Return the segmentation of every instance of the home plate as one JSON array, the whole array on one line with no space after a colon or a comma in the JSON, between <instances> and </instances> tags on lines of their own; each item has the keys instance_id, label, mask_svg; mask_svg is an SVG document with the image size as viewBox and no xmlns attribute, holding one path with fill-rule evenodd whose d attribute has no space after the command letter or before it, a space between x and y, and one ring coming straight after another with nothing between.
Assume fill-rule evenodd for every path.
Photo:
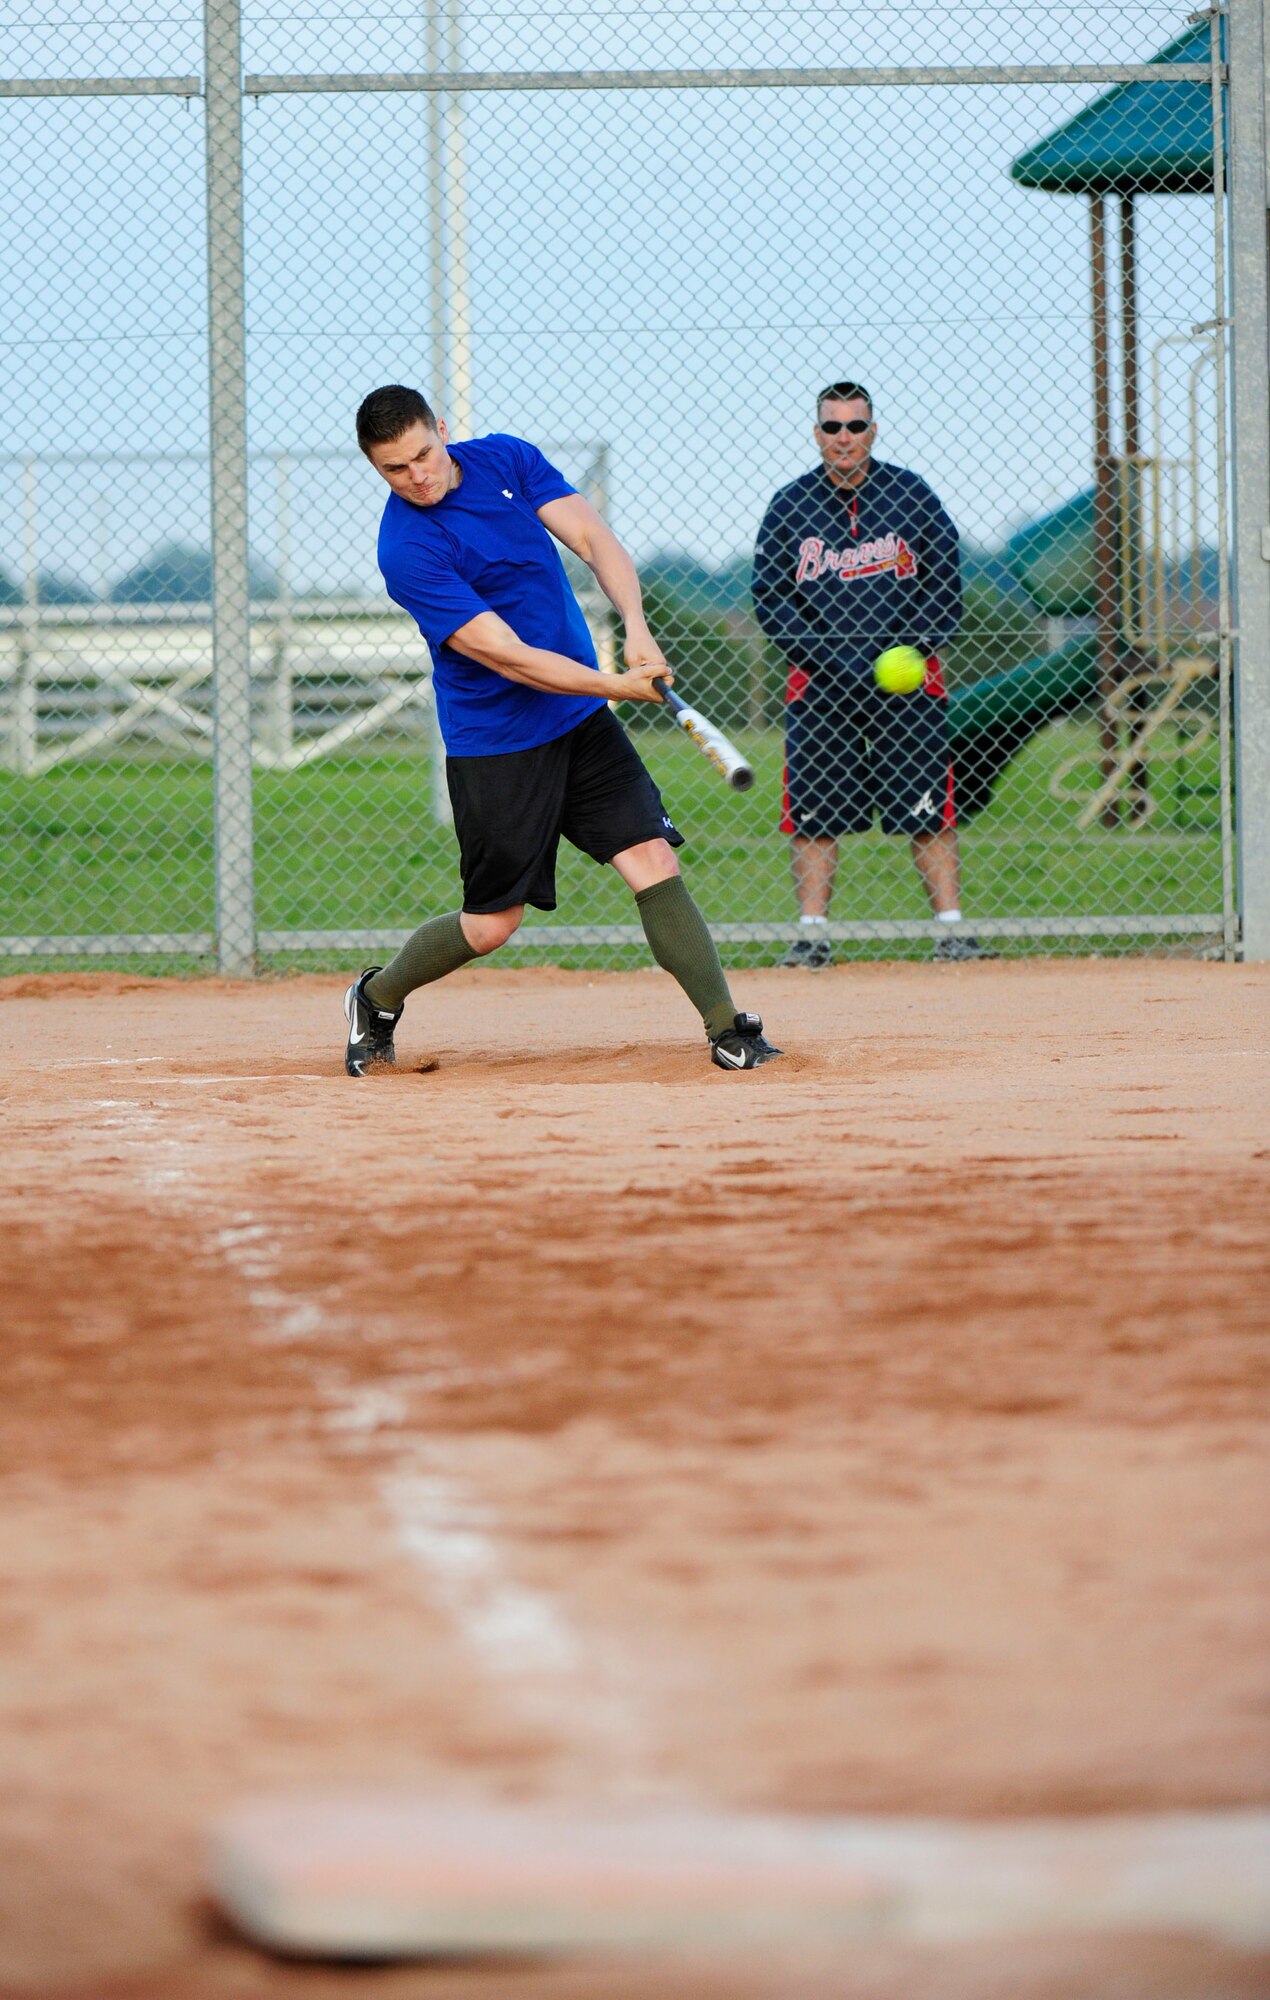
<instances>
[{"instance_id":1,"label":"home plate","mask_svg":"<svg viewBox=\"0 0 1270 2000\"><path fill-rule=\"evenodd\" d=\"M607 1949L740 1948L841 1936L943 1941L1028 1932L1131 1930L1205 1933L1248 1947L1270 1943L1270 1813L1258 1811L1004 1822L772 1817L659 1809L615 1811L450 1802L388 1794L306 1794L245 1803L214 1831L211 1855L212 1893L247 1938L285 1954L368 1959Z\"/></svg>"}]
</instances>

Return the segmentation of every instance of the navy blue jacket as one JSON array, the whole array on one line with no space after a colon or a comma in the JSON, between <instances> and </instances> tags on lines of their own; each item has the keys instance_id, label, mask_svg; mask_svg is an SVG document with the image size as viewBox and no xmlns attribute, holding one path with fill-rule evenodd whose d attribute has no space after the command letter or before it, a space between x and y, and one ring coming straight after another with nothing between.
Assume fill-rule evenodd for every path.
<instances>
[{"instance_id":1,"label":"navy blue jacket","mask_svg":"<svg viewBox=\"0 0 1270 2000\"><path fill-rule=\"evenodd\" d=\"M931 655L957 631L962 610L957 530L931 489L912 471L874 460L865 480L855 490L835 487L821 465L780 489L769 504L758 535L752 591L756 618L767 636L818 690L869 672L879 652L892 645L910 644Z\"/></svg>"}]
</instances>

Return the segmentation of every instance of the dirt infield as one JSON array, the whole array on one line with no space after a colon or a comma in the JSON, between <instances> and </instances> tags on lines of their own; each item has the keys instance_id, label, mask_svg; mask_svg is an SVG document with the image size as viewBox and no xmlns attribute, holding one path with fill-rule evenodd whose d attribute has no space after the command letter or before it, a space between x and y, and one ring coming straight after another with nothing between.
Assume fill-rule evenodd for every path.
<instances>
[{"instance_id":1,"label":"dirt infield","mask_svg":"<svg viewBox=\"0 0 1270 2000\"><path fill-rule=\"evenodd\" d=\"M0 982L7 1106L3 1155L4 1393L0 1401L5 1777L0 1793L0 1992L72 2000L374 1995L374 2000L1025 2000L1246 2000L1270 1990L1270 1958L1169 1937L928 1950L870 1947L841 1962L363 1972L269 1967L223 1933L200 1903L200 1828L245 1792L359 1780L814 1810L988 1814L1232 1805L1270 1798L1270 1475L1267 1456L1268 969L1147 961L763 973L735 981L789 1057L748 1078L709 1069L681 998L666 978L469 969L409 1006L398 1073L354 1086L342 1076L339 983L314 977L254 986L32 976Z\"/></svg>"}]
</instances>

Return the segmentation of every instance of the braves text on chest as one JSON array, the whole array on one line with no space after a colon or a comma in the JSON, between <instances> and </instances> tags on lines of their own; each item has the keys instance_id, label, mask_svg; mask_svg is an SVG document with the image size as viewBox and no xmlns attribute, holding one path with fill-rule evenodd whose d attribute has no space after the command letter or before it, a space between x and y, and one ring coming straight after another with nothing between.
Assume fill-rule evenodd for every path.
<instances>
[{"instance_id":1,"label":"braves text on chest","mask_svg":"<svg viewBox=\"0 0 1270 2000\"><path fill-rule=\"evenodd\" d=\"M799 544L795 584L835 572L841 582L893 572L897 579L916 577L918 566L914 553L902 537L891 533L874 541L864 542L840 552L827 547L821 538L807 538Z\"/></svg>"}]
</instances>

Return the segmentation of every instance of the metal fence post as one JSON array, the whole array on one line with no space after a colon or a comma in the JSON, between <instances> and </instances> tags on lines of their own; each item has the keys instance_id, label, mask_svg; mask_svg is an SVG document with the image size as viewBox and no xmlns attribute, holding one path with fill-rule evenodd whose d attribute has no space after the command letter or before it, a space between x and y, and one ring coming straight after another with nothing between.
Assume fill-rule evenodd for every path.
<instances>
[{"instance_id":1,"label":"metal fence post","mask_svg":"<svg viewBox=\"0 0 1270 2000\"><path fill-rule=\"evenodd\" d=\"M467 240L466 192L462 96L457 91L446 94L444 106L446 219L449 281L445 298L449 323L449 420L459 439L471 436L473 379ZM448 74L462 71L460 0L446 0L445 41L445 68Z\"/></svg>"},{"instance_id":2,"label":"metal fence post","mask_svg":"<svg viewBox=\"0 0 1270 2000\"><path fill-rule=\"evenodd\" d=\"M1237 828L1244 959L1270 961L1270 349L1267 242L1270 201L1270 119L1267 114L1267 41L1264 0L1229 0L1229 122L1230 252L1233 374L1234 624L1236 634Z\"/></svg>"},{"instance_id":3,"label":"metal fence post","mask_svg":"<svg viewBox=\"0 0 1270 2000\"><path fill-rule=\"evenodd\" d=\"M23 463L23 596L20 651L13 709L13 767L26 776L35 773L38 750L39 696L40 593L37 470L36 459L28 456Z\"/></svg>"},{"instance_id":4,"label":"metal fence post","mask_svg":"<svg viewBox=\"0 0 1270 2000\"><path fill-rule=\"evenodd\" d=\"M451 421L446 353L447 291L445 257L446 208L446 161L443 99L433 91L427 99L428 243L429 305L431 340L431 380L426 397L436 412ZM437 710L434 676L429 696L428 729L431 804L434 819L441 826L453 825L453 810L448 789L445 752ZM427 8L425 59L429 73L438 74L442 67L441 0L430 0Z\"/></svg>"},{"instance_id":5,"label":"metal fence post","mask_svg":"<svg viewBox=\"0 0 1270 2000\"><path fill-rule=\"evenodd\" d=\"M292 680L293 618L290 487L290 462L287 453L279 453L275 462L275 502L277 581L277 634L275 647L273 701L274 752L282 759L292 752L294 734L293 684Z\"/></svg>"},{"instance_id":6,"label":"metal fence post","mask_svg":"<svg viewBox=\"0 0 1270 2000\"><path fill-rule=\"evenodd\" d=\"M251 655L247 523L247 487L240 0L204 0L210 406L216 917L219 970L228 976L251 976L256 961L253 886Z\"/></svg>"}]
</instances>

